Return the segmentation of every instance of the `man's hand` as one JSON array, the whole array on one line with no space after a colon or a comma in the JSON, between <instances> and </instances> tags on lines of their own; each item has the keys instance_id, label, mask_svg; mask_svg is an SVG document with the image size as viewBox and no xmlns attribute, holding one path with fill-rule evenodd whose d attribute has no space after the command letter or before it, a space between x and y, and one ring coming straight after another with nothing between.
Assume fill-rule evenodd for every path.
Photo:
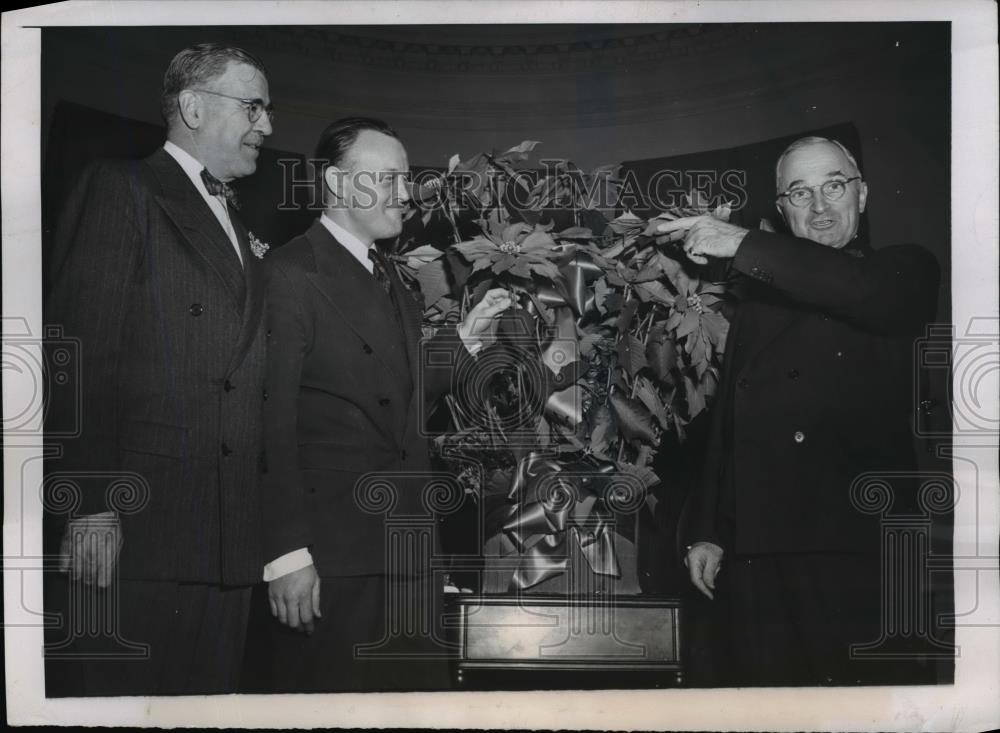
<instances>
[{"instance_id":1,"label":"man's hand","mask_svg":"<svg viewBox=\"0 0 1000 733\"><path fill-rule=\"evenodd\" d=\"M731 258L735 256L738 248L748 230L721 220L711 215L685 217L659 224L657 231L661 234L684 234L684 249L689 259L698 264L706 264L708 256L720 258Z\"/></svg>"},{"instance_id":2,"label":"man's hand","mask_svg":"<svg viewBox=\"0 0 1000 733\"><path fill-rule=\"evenodd\" d=\"M710 542L697 542L689 548L684 561L689 570L691 582L705 595L710 599L714 599L715 578L721 567L721 562L724 550L720 547Z\"/></svg>"},{"instance_id":3,"label":"man's hand","mask_svg":"<svg viewBox=\"0 0 1000 733\"><path fill-rule=\"evenodd\" d=\"M493 326L495 317L504 310L511 306L513 301L509 292L502 288L495 288L488 291L477 305L471 309L462 323L458 327L459 336L467 343L482 339Z\"/></svg>"},{"instance_id":4,"label":"man's hand","mask_svg":"<svg viewBox=\"0 0 1000 733\"><path fill-rule=\"evenodd\" d=\"M314 629L314 618L320 618L320 579L313 564L282 576L268 583L268 598L271 612L281 623L298 630L302 630L311 635Z\"/></svg>"},{"instance_id":5,"label":"man's hand","mask_svg":"<svg viewBox=\"0 0 1000 733\"><path fill-rule=\"evenodd\" d=\"M113 512L103 512L98 514L80 517L70 521L62 538L60 551L61 559L59 568L60 572L70 572L73 580L82 580L85 585L96 585L102 589L111 585L123 540L122 530L117 515Z\"/></svg>"}]
</instances>

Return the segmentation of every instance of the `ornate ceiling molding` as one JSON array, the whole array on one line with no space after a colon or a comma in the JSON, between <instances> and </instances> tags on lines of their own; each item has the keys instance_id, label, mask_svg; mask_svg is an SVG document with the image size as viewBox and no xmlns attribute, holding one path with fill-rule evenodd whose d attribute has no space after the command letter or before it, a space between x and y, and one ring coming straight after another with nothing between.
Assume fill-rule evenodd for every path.
<instances>
[{"instance_id":1,"label":"ornate ceiling molding","mask_svg":"<svg viewBox=\"0 0 1000 733\"><path fill-rule=\"evenodd\" d=\"M627 66L660 65L669 60L699 55L747 44L753 39L753 26L726 24L722 25L673 26L653 25L643 32L642 26L626 26L627 32L609 25L590 29L586 26L553 26L548 35L552 41L510 42L510 37L516 34L511 27L501 27L498 32L502 42L495 37L497 26L417 27L413 29L416 38L441 36L440 42L399 38L404 32L391 27L373 28L272 28L249 32L254 47L274 53L290 54L343 65L422 73L572 73L586 71L620 71ZM528 39L547 33L532 26L525 34Z\"/></svg>"}]
</instances>

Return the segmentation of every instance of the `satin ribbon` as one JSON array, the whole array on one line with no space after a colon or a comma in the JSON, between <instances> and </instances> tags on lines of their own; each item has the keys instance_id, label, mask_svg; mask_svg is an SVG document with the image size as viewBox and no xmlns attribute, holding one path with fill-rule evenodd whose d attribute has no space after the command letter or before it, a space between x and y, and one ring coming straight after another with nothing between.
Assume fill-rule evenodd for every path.
<instances>
[{"instance_id":1,"label":"satin ribbon","mask_svg":"<svg viewBox=\"0 0 1000 733\"><path fill-rule=\"evenodd\" d=\"M551 308L556 308L563 305L569 305L577 317L577 325L584 325L600 313L596 305L596 295L594 289L589 285L604 275L605 271L592 257L588 252L578 250L575 245L563 245L564 250L562 256L556 261L562 275L562 281L549 285L544 285L538 288L537 297L540 302Z\"/></svg>"},{"instance_id":2,"label":"satin ribbon","mask_svg":"<svg viewBox=\"0 0 1000 733\"><path fill-rule=\"evenodd\" d=\"M522 558L510 581L510 590L526 589L566 571L569 556L568 537L574 537L583 556L594 573L616 577L620 576L610 525L611 513L604 505L601 492L616 470L614 463L597 461L579 462L566 466L551 458L532 452L518 463L507 500L515 502L502 529L511 540Z\"/></svg>"}]
</instances>

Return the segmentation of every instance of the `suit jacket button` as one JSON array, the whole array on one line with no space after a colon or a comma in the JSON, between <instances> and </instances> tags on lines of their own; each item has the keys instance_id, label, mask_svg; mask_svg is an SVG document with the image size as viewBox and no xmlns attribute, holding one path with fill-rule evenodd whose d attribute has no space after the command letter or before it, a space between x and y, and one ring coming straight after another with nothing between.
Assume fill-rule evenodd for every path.
<instances>
[{"instance_id":1,"label":"suit jacket button","mask_svg":"<svg viewBox=\"0 0 1000 733\"><path fill-rule=\"evenodd\" d=\"M387 398L381 398L377 401L379 405L384 407L389 405L391 401Z\"/></svg>"},{"instance_id":2,"label":"suit jacket button","mask_svg":"<svg viewBox=\"0 0 1000 733\"><path fill-rule=\"evenodd\" d=\"M233 451L232 451L224 441L221 445L221 452L223 456L227 456L231 455Z\"/></svg>"},{"instance_id":3,"label":"suit jacket button","mask_svg":"<svg viewBox=\"0 0 1000 733\"><path fill-rule=\"evenodd\" d=\"M231 380L226 379L223 386L225 391L228 392L232 391L234 389L234 385L229 381Z\"/></svg>"},{"instance_id":4,"label":"suit jacket button","mask_svg":"<svg viewBox=\"0 0 1000 733\"><path fill-rule=\"evenodd\" d=\"M800 373L797 369L793 369L788 372L788 378L793 379L797 379L800 375Z\"/></svg>"},{"instance_id":5,"label":"suit jacket button","mask_svg":"<svg viewBox=\"0 0 1000 733\"><path fill-rule=\"evenodd\" d=\"M265 400L265 402L268 398L268 393L267 389L264 389L263 392L263 400Z\"/></svg>"},{"instance_id":6,"label":"suit jacket button","mask_svg":"<svg viewBox=\"0 0 1000 733\"><path fill-rule=\"evenodd\" d=\"M202 305L198 303L195 303L190 306L189 311L191 315L196 317L201 315L203 313L204 309Z\"/></svg>"},{"instance_id":7,"label":"suit jacket button","mask_svg":"<svg viewBox=\"0 0 1000 733\"><path fill-rule=\"evenodd\" d=\"M367 343L363 345L363 349L364 353L369 355L373 353L372 346L371 348Z\"/></svg>"},{"instance_id":8,"label":"suit jacket button","mask_svg":"<svg viewBox=\"0 0 1000 733\"><path fill-rule=\"evenodd\" d=\"M740 378L737 383L737 386L741 388L742 389L744 389L749 386L749 381L745 378Z\"/></svg>"},{"instance_id":9,"label":"suit jacket button","mask_svg":"<svg viewBox=\"0 0 1000 733\"><path fill-rule=\"evenodd\" d=\"M793 437L795 442L799 444L803 443L805 439L805 434L801 431L796 431Z\"/></svg>"}]
</instances>

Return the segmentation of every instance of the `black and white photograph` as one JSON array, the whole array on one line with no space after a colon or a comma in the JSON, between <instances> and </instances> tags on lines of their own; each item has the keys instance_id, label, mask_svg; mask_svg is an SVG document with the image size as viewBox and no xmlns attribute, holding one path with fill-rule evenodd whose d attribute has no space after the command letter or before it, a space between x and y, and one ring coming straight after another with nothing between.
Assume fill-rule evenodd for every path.
<instances>
[{"instance_id":1,"label":"black and white photograph","mask_svg":"<svg viewBox=\"0 0 1000 733\"><path fill-rule=\"evenodd\" d=\"M62 3L3 13L3 305L5 650L8 724L270 727L488 727L656 729L979 730L1000 725L1000 495L996 457L1000 428L997 204L997 19L993 3L586 2L401 2Z\"/></svg>"}]
</instances>

